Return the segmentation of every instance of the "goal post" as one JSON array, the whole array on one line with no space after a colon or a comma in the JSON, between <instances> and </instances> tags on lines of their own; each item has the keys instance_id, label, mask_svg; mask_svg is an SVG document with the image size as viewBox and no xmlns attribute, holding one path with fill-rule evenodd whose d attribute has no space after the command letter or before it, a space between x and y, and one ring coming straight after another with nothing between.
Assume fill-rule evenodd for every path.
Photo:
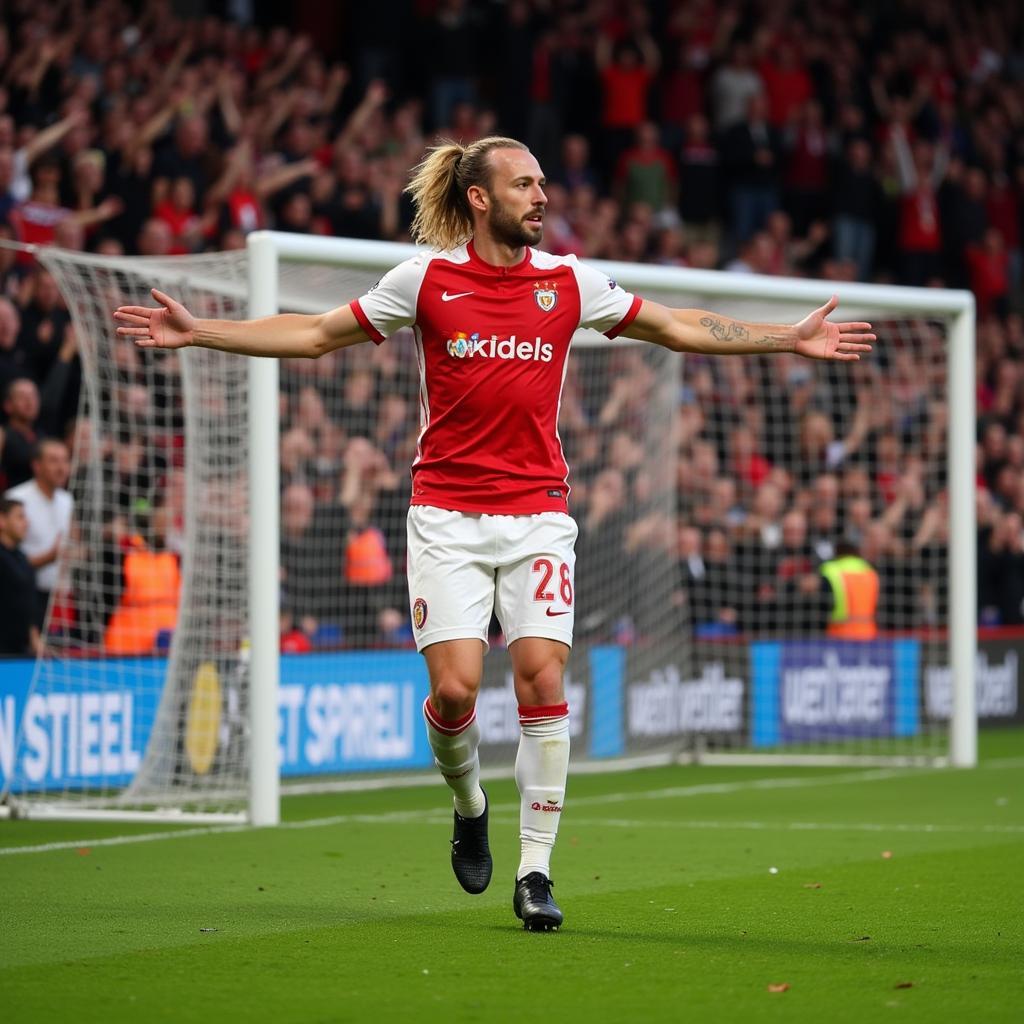
<instances>
[{"instance_id":1,"label":"goal post","mask_svg":"<svg viewBox=\"0 0 1024 1024\"><path fill-rule=\"evenodd\" d=\"M62 557L60 590L74 608L51 607L45 656L19 669L11 697L0 692L0 759L5 797L21 813L220 815L261 825L276 824L281 790L330 785L332 776L430 766L418 710L428 686L421 658L415 654L404 586L404 512L419 417L420 385L413 332L311 361L238 358L198 348L179 355L133 349L116 339L108 315L118 303L144 303L153 284L181 298L201 316L229 318L327 310L361 294L415 249L409 245L259 231L248 236L247 251L166 258L103 257L48 248L37 255L56 278L78 331L84 382L71 487L76 499L75 538ZM974 303L967 292L803 280L591 261L626 289L673 306L709 308L744 319L791 323L838 292L842 318L880 324L877 352L860 364L826 365L779 356L709 359L581 331L574 338L559 417L578 521L577 635L566 683L573 714L573 757L601 764L668 761L975 764L977 755ZM832 642L808 615L820 596L810 593L828 545L792 577L781 563L784 510L806 529L830 489L857 485L866 442L854 439L861 404L877 406L869 512L902 552L886 581L895 604L877 646ZM178 554L181 576L176 625L153 644L129 654L111 649L103 632L126 593L124 565L136 531ZM518 727L506 657L488 656L478 710L487 765L511 766ZM758 479L732 481L742 435L762 453ZM913 469L905 488L882 464L890 447ZM826 434L810 464L803 449L814 420ZM774 490L784 498L774 513L757 505ZM680 584L687 557L703 576ZM505 642L493 622L491 646Z\"/></svg>"},{"instance_id":2,"label":"goal post","mask_svg":"<svg viewBox=\"0 0 1024 1024\"><path fill-rule=\"evenodd\" d=\"M953 711L951 723L950 756L954 767L974 767L977 762L977 719L975 673L977 658L977 565L975 485L976 380L974 321L975 309L971 293L954 293L960 304L952 314L949 344L948 398L950 414L949 445L949 477L951 532L951 609L949 631L949 659L953 683Z\"/></svg>"},{"instance_id":3,"label":"goal post","mask_svg":"<svg viewBox=\"0 0 1024 1024\"><path fill-rule=\"evenodd\" d=\"M251 754L249 812L252 825L269 826L278 824L280 815L278 748L279 641L278 558L267 556L280 550L279 503L272 498L279 494L278 450L279 440L278 394L279 380L277 360L250 358L248 370L249 398L249 447L250 582L249 589ZM248 239L249 316L255 318L278 313L278 254L272 238L261 232Z\"/></svg>"}]
</instances>

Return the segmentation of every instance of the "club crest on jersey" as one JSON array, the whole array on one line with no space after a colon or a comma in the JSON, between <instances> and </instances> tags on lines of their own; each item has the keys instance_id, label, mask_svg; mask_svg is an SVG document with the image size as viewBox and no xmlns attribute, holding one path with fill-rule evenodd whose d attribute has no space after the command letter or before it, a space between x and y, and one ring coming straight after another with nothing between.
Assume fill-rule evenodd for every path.
<instances>
[{"instance_id":1,"label":"club crest on jersey","mask_svg":"<svg viewBox=\"0 0 1024 1024\"><path fill-rule=\"evenodd\" d=\"M415 600L413 607L413 620L416 630L422 629L426 621L428 608L426 602L423 598L419 597Z\"/></svg>"},{"instance_id":2,"label":"club crest on jersey","mask_svg":"<svg viewBox=\"0 0 1024 1024\"><path fill-rule=\"evenodd\" d=\"M554 309L558 301L557 285L552 282L536 282L534 286L534 294L535 300L539 308L544 312L549 312Z\"/></svg>"}]
</instances>

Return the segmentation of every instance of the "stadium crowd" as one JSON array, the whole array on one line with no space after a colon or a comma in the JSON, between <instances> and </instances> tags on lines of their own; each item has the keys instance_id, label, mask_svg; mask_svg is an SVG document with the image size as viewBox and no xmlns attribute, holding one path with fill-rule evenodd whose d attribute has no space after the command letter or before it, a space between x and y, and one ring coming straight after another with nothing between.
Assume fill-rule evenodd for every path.
<instances>
[{"instance_id":1,"label":"stadium crowd","mask_svg":"<svg viewBox=\"0 0 1024 1024\"><path fill-rule=\"evenodd\" d=\"M503 133L527 140L549 174L544 246L557 253L754 273L972 288L977 301L979 618L988 625L1024 623L1024 324L1020 312L1024 207L1024 10L1017 5L929 0L924 3L506 0L390 0L339 6L337 39L215 16L180 19L168 2L12 2L0 13L0 239L117 254L166 255L239 248L253 228L405 240L412 212L402 186L432 140ZM672 601L705 636L823 625L818 569L842 538L854 542L882 576L882 628L937 627L945 614L946 501L942 471L947 416L936 326L905 322L882 326L876 357L856 370L854 389L792 360L687 360L672 440L679 446L678 524L659 516L661 486L650 478L645 409L656 375L642 357L626 354L596 401L570 373L562 426L580 524L579 626L583 636L620 636L645 632L644 566L679 561ZM401 585L408 464L415 449L417 407L415 370L386 347L284 371L282 399L282 572L286 646L402 644L410 637ZM0 493L52 471L39 440L61 438L77 459L104 458L111 488L123 495L103 537L104 621L78 632L81 643L102 643L127 590L126 552L180 548L173 505L180 460L148 456L136 422L120 423L117 444L95 444L76 417L82 380L74 328L54 280L26 254L0 248ZM126 356L123 406L143 410L155 402ZM631 583L613 588L587 585L596 571ZM24 546L38 573L54 547L36 548Z\"/></svg>"}]
</instances>

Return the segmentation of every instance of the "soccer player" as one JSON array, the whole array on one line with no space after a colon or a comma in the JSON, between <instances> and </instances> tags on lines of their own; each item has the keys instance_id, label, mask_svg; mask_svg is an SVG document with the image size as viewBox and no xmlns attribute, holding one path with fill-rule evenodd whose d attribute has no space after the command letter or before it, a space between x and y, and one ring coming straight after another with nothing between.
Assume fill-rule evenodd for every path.
<instances>
[{"instance_id":1,"label":"soccer player","mask_svg":"<svg viewBox=\"0 0 1024 1024\"><path fill-rule=\"evenodd\" d=\"M521 796L521 857L514 884L513 909L529 931L560 927L564 916L551 895L550 859L563 806L569 755L569 726L562 678L573 638L575 524L568 512L567 468L557 433L558 410L571 338L580 326L643 340L677 351L722 354L793 352L815 359L853 361L872 348L869 323L830 323L835 297L794 326L747 323L704 311L671 309L628 293L605 275L575 260L539 251L545 212L544 175L535 157L517 140L490 136L466 146L448 142L431 150L407 187L416 205L412 236L429 249L397 265L363 296L322 315L282 314L249 321L199 320L174 299L154 289L157 308L126 306L115 311L119 333L143 347L177 348L194 345L254 356L312 357L369 340L379 344L402 327L413 326L420 374L420 432L408 521L408 585L415 636L428 668L431 691L422 711L436 764L454 795L454 820L451 860L459 884L470 893L482 893L491 879L487 798L480 785L475 709L492 609L496 612L508 641L522 732L514 773Z\"/></svg>"}]
</instances>

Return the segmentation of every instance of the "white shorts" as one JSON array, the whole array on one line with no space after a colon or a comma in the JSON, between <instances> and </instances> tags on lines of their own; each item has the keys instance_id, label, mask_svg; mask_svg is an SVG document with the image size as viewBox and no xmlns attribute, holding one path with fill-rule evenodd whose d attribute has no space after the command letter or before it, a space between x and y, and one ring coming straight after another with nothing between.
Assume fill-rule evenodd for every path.
<instances>
[{"instance_id":1,"label":"white shorts","mask_svg":"<svg viewBox=\"0 0 1024 1024\"><path fill-rule=\"evenodd\" d=\"M478 638L486 644L492 610L496 613L508 643L527 636L555 639L571 647L574 617L574 546L578 531L575 521L566 513L546 512L530 515L495 515L450 511L428 506L411 506L408 515L408 577L411 613L417 649L448 639Z\"/></svg>"}]
</instances>

